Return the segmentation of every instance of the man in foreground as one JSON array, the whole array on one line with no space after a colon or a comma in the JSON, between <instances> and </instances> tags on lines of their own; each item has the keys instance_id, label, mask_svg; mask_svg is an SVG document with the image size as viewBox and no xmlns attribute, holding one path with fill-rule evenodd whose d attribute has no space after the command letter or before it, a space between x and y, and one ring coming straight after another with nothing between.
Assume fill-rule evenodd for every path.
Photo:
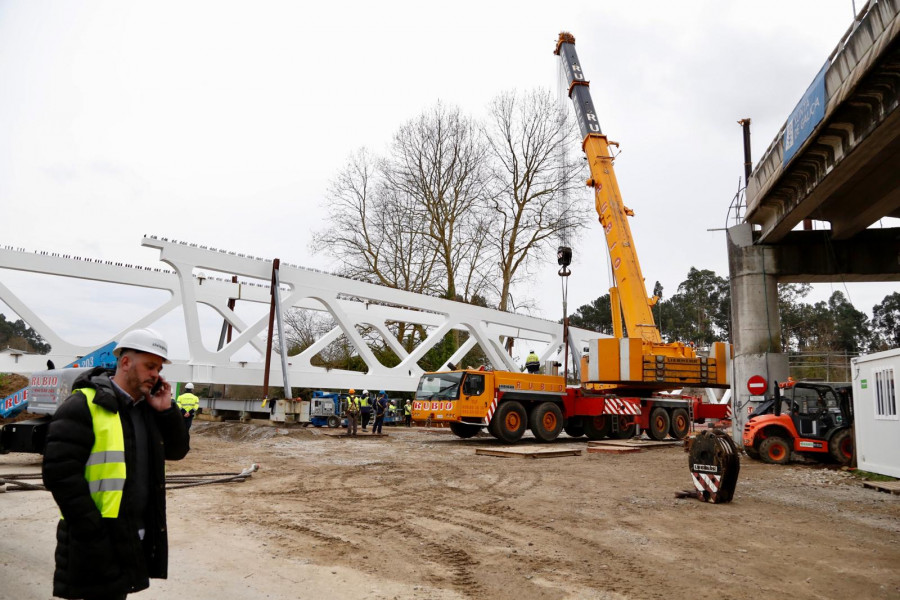
<instances>
[{"instance_id":1,"label":"man in foreground","mask_svg":"<svg viewBox=\"0 0 900 600\"><path fill-rule=\"evenodd\" d=\"M73 393L58 407L49 428L43 464L43 480L63 514L57 529L56 565L53 586L53 596L87 599L124 599L127 594L149 588L149 578L166 578L168 558L165 497L165 460L180 460L189 451L189 439L184 419L172 400L171 387L160 375L163 365L168 363L166 342L153 330L143 329L126 333L113 352L118 361L114 377L99 367L80 376L73 385Z\"/></svg>"}]
</instances>

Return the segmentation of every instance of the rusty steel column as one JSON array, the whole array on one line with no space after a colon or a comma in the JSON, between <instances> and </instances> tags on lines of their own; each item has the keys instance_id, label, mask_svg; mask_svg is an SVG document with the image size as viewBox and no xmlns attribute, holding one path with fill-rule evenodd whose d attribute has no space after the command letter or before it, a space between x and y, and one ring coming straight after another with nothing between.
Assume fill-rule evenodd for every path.
<instances>
[{"instance_id":1,"label":"rusty steel column","mask_svg":"<svg viewBox=\"0 0 900 600\"><path fill-rule=\"evenodd\" d=\"M748 184L752 170L752 163L750 137L750 130L751 118L746 118L738 121L738 123L742 126L743 134L744 159L745 188Z\"/></svg>"},{"instance_id":2,"label":"rusty steel column","mask_svg":"<svg viewBox=\"0 0 900 600\"><path fill-rule=\"evenodd\" d=\"M266 348L264 371L263 394L264 398L263 400L264 404L268 402L269 382L271 363L272 341L276 308L276 279L275 274L280 264L280 259L276 258L273 262L271 284L270 295L271 295Z\"/></svg>"}]
</instances>

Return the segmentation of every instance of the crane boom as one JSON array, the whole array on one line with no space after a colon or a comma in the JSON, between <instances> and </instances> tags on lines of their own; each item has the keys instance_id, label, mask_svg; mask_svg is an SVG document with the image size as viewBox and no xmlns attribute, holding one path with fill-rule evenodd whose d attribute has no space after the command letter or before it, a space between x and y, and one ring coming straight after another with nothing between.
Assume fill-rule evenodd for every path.
<instances>
[{"instance_id":1,"label":"crane boom","mask_svg":"<svg viewBox=\"0 0 900 600\"><path fill-rule=\"evenodd\" d=\"M585 78L579 62L574 43L574 36L568 33L561 33L555 54L560 55L566 75L570 98L574 103L576 119L583 137L583 148L590 166L591 177L587 183L595 191L595 207L606 236L615 284L619 295L619 307L614 307L614 313L623 315L628 337L638 338L653 343L662 343L661 335L655 323L651 308L656 300L648 297L632 234L627 219L632 213L623 203L613 167L613 158L609 150L610 142L602 132L590 94L589 83Z\"/></svg>"},{"instance_id":2,"label":"crane boom","mask_svg":"<svg viewBox=\"0 0 900 600\"><path fill-rule=\"evenodd\" d=\"M731 345L717 342L712 345L709 357L697 357L693 347L680 342L664 343L651 313L658 297L648 297L634 241L627 218L635 214L623 203L614 170L610 146L616 146L602 131L590 94L589 83L582 70L575 48L575 40L572 34L563 31L559 36L555 52L561 58L577 122L583 137L582 147L588 161L591 177L586 182L595 192L595 207L605 234L611 262L614 287L610 289L614 338L598 340L592 346L587 363L582 366L582 382L590 384L610 384L617 389L663 390L688 385L711 387L726 387L729 378L728 367L732 354ZM620 324L625 323L625 338Z\"/></svg>"}]
</instances>

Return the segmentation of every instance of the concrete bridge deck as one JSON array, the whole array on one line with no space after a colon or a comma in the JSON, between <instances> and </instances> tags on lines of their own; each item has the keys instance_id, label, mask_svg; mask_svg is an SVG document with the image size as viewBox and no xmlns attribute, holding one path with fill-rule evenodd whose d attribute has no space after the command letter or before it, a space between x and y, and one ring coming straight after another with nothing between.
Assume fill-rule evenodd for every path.
<instances>
[{"instance_id":1,"label":"concrete bridge deck","mask_svg":"<svg viewBox=\"0 0 900 600\"><path fill-rule=\"evenodd\" d=\"M883 217L900 217L900 113L897 109L900 91L900 0L872 0L863 7L857 20L842 38L808 91L755 168L748 182L746 222L759 226L756 242L770 244L781 241L803 220L810 219L830 222L832 240L850 239Z\"/></svg>"}]
</instances>

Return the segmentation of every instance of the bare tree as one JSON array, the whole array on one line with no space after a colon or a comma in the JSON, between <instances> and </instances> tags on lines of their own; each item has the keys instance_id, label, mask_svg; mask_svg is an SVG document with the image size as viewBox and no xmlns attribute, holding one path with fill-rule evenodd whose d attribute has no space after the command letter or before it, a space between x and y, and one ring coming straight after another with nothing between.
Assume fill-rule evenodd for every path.
<instances>
[{"instance_id":1,"label":"bare tree","mask_svg":"<svg viewBox=\"0 0 900 600\"><path fill-rule=\"evenodd\" d=\"M435 275L444 278L443 292L446 297L467 301L483 292L487 278L483 271L482 249L486 224L478 208L486 189L486 145L479 129L473 121L460 113L459 109L439 104L403 125L395 135L384 170L387 185L393 193L411 200L409 217L414 229L427 240L437 259Z\"/></svg>"},{"instance_id":2,"label":"bare tree","mask_svg":"<svg viewBox=\"0 0 900 600\"><path fill-rule=\"evenodd\" d=\"M510 290L514 283L528 271L529 263L545 255L559 237L583 227L587 220L587 203L583 200L567 200L568 194L578 186L583 167L580 161L569 161L565 149L570 146L577 147L577 136L574 125L549 91L541 89L521 94L514 91L501 94L492 101L487 127L491 161L492 193L486 206L487 216L493 226L487 230L486 243L499 264L499 277L495 278L500 310L507 310Z\"/></svg>"},{"instance_id":3,"label":"bare tree","mask_svg":"<svg viewBox=\"0 0 900 600\"><path fill-rule=\"evenodd\" d=\"M291 308L285 312L284 317L286 345L289 356L303 351L334 326L333 319L319 311ZM280 347L278 343L273 343L273 350L277 352ZM277 342L277 331L275 340Z\"/></svg>"},{"instance_id":4,"label":"bare tree","mask_svg":"<svg viewBox=\"0 0 900 600\"><path fill-rule=\"evenodd\" d=\"M408 217L415 208L410 198L387 188L376 158L363 148L351 156L346 167L332 180L327 193L329 208L329 228L313 235L312 252L327 252L341 263L341 275L371 279L390 287L421 293L435 292L434 278L435 254L418 228Z\"/></svg>"}]
</instances>

